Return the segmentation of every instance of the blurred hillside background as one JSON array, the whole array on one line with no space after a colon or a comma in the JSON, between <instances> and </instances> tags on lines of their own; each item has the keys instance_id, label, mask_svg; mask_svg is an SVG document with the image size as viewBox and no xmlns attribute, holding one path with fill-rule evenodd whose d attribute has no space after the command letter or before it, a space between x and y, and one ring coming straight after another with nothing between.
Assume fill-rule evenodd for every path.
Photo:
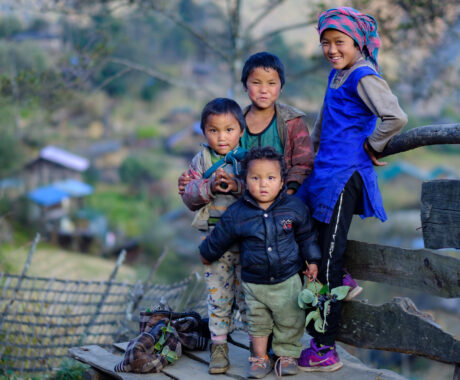
<instances>
[{"instance_id":1,"label":"blurred hillside background","mask_svg":"<svg viewBox=\"0 0 460 380\"><path fill-rule=\"evenodd\" d=\"M257 51L267 50L278 55L284 63L287 75L280 101L296 106L308 114L311 127L321 105L330 66L322 57L315 27L317 14L324 9L341 5L352 6L377 18L382 42L380 57L382 72L409 117L408 129L423 125L460 122L460 5L457 0L359 0L353 1L277 0L2 0L0 8L0 272L20 273L25 261L28 245L38 231L43 236L29 271L31 275L62 278L107 279L117 255L123 247L128 253L128 260L116 279L132 282L146 278L161 252L168 251L155 277L155 282L172 283L202 269L197 256L198 234L190 226L193 214L186 209L177 193L177 177L184 171L203 140L198 124L201 107L215 96L234 97L243 107L249 103L238 77L245 59ZM352 224L351 239L410 248L423 248L419 207L422 181L439 178L460 178L460 148L457 144L421 148L388 158L389 166L377 169L389 220L385 223L357 218ZM445 300L391 287L365 283L362 297L377 304L390 300L394 295L409 295L420 309L431 312L440 325L455 336L460 336L459 299ZM452 379L453 367L409 356L349 348L352 352L371 365L393 369L412 379Z\"/></svg>"}]
</instances>

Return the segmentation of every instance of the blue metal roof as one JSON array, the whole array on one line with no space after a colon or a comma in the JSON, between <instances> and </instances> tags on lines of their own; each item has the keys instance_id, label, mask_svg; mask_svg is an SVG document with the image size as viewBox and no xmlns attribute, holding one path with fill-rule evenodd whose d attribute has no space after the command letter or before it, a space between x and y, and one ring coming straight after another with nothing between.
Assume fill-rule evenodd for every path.
<instances>
[{"instance_id":1,"label":"blue metal roof","mask_svg":"<svg viewBox=\"0 0 460 380\"><path fill-rule=\"evenodd\" d=\"M52 186L66 193L72 197L80 197L90 195L93 191L93 187L87 184L74 179L69 179L53 183Z\"/></svg>"},{"instance_id":2,"label":"blue metal roof","mask_svg":"<svg viewBox=\"0 0 460 380\"><path fill-rule=\"evenodd\" d=\"M68 180L59 181L47 186L36 188L28 193L28 198L37 203L44 206L51 206L60 203L64 198L73 197L82 197L91 194L93 191L93 187L87 184L74 179L66 179Z\"/></svg>"},{"instance_id":3,"label":"blue metal roof","mask_svg":"<svg viewBox=\"0 0 460 380\"><path fill-rule=\"evenodd\" d=\"M28 198L37 203L43 206L51 206L60 203L63 199L68 197L67 193L51 185L49 186L41 187L31 191L28 194Z\"/></svg>"}]
</instances>

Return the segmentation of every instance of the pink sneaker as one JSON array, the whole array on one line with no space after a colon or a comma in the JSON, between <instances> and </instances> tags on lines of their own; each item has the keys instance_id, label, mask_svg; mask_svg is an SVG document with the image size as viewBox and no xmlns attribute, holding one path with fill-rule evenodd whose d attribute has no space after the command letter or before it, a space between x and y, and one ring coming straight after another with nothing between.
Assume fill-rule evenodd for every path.
<instances>
[{"instance_id":1,"label":"pink sneaker","mask_svg":"<svg viewBox=\"0 0 460 380\"><path fill-rule=\"evenodd\" d=\"M343 365L336 351L335 345L333 346L325 346L321 348L321 351L328 349L325 353L321 355L318 348L315 343L313 338L311 339L310 348L303 350L299 359L298 360L298 367L301 371L310 372L332 372L340 369Z\"/></svg>"},{"instance_id":2,"label":"pink sneaker","mask_svg":"<svg viewBox=\"0 0 460 380\"><path fill-rule=\"evenodd\" d=\"M362 292L363 288L358 285L357 283L348 272L344 269L343 268L344 273L342 285L351 287L346 297L343 299L346 301L350 301Z\"/></svg>"}]
</instances>

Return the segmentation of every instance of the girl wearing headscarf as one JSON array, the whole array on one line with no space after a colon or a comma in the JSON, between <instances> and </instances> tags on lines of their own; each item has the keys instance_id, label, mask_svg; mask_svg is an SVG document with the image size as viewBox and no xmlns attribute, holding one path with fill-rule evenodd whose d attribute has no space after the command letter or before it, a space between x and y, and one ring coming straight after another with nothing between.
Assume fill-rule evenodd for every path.
<instances>
[{"instance_id":1,"label":"girl wearing headscarf","mask_svg":"<svg viewBox=\"0 0 460 380\"><path fill-rule=\"evenodd\" d=\"M382 166L387 164L378 160L379 155L392 137L400 131L407 122L407 118L385 80L379 75L378 56L380 41L377 31L377 23L374 18L348 7L325 10L318 18L318 30L323 54L332 66L323 105L312 133L312 140L316 154L313 172L303 183L296 194L310 206L314 219L318 221L319 239L322 252L322 259L318 279L330 289L343 285L357 286L353 279L347 284L343 276L343 256L346 249L348 231L354 214L359 214L362 218L374 216L383 221L387 220L373 165ZM313 337L309 347L303 351L298 363L300 370L331 372L343 367L336 350L335 341L340 322L341 310L341 301L332 303L326 318L325 330L323 334L307 327ZM382 121L376 128L377 118Z\"/></svg>"}]
</instances>

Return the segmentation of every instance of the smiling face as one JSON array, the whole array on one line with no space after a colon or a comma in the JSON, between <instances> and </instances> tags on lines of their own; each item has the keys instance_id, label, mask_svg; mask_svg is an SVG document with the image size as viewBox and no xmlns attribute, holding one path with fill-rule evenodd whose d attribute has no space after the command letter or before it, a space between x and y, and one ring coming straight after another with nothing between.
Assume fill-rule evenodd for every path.
<instances>
[{"instance_id":1,"label":"smiling face","mask_svg":"<svg viewBox=\"0 0 460 380\"><path fill-rule=\"evenodd\" d=\"M243 133L237 119L230 113L225 113L223 114L211 114L207 117L204 128L204 133L210 147L217 153L221 155L225 155L238 146L239 140Z\"/></svg>"},{"instance_id":2,"label":"smiling face","mask_svg":"<svg viewBox=\"0 0 460 380\"><path fill-rule=\"evenodd\" d=\"M272 204L283 187L283 183L279 161L264 159L256 159L251 161L250 161L246 177L246 183L248 190L252 196L257 202L260 207L265 210Z\"/></svg>"},{"instance_id":3,"label":"smiling face","mask_svg":"<svg viewBox=\"0 0 460 380\"><path fill-rule=\"evenodd\" d=\"M274 107L274 104L278 98L281 90L281 81L278 72L272 68L256 67L248 77L245 86L249 98L254 106L260 109L265 109Z\"/></svg>"},{"instance_id":4,"label":"smiling face","mask_svg":"<svg viewBox=\"0 0 460 380\"><path fill-rule=\"evenodd\" d=\"M350 69L356 61L361 57L361 53L358 47L356 47L353 39L344 33L334 29L328 29L323 32L320 41L324 56L332 65L335 70Z\"/></svg>"}]
</instances>

